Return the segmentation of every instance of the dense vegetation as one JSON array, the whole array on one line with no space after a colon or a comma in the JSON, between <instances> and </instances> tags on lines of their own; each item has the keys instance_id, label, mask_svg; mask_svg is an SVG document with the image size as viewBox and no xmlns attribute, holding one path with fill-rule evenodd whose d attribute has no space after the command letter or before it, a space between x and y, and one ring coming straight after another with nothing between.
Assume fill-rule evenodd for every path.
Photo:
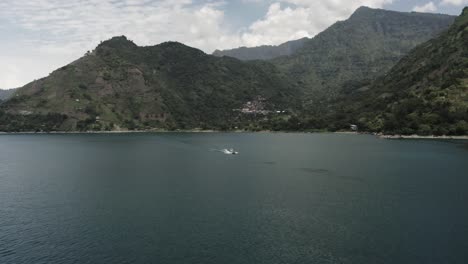
<instances>
[{"instance_id":1,"label":"dense vegetation","mask_svg":"<svg viewBox=\"0 0 468 264\"><path fill-rule=\"evenodd\" d=\"M27 115L16 115L10 114L0 110L0 131L5 132L44 132L61 131L60 125L67 119L67 115L55 114L49 114L43 115L39 114Z\"/></svg>"}]
</instances>

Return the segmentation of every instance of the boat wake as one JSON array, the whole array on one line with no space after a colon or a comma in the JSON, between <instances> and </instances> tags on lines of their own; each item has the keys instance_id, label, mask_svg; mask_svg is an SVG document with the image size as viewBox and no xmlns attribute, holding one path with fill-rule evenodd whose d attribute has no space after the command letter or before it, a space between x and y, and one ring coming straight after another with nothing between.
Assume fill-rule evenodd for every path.
<instances>
[{"instance_id":1,"label":"boat wake","mask_svg":"<svg viewBox=\"0 0 468 264\"><path fill-rule=\"evenodd\" d=\"M239 153L240 152L233 150L235 149L230 148L232 149L212 149L212 151L215 151L220 152L227 155L238 155Z\"/></svg>"}]
</instances>

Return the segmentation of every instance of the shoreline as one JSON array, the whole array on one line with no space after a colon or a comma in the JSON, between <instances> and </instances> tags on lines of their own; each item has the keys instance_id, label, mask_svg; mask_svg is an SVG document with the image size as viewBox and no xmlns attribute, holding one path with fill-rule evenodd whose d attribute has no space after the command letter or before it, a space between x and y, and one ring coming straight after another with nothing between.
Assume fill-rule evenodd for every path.
<instances>
[{"instance_id":1,"label":"shoreline","mask_svg":"<svg viewBox=\"0 0 468 264\"><path fill-rule=\"evenodd\" d=\"M188 130L162 130L143 130L133 131L129 130L111 131L62 131L40 132L0 132L0 136L3 135L32 135L36 134L41 135L54 134L52 135L69 134L125 134L164 133L275 133L308 134L334 134L357 135L371 135L383 139L419 139L442 140L468 140L468 135L458 136L449 136L445 135L441 136L429 135L430 136L412 135L390 135L371 133L362 133L350 131L327 132L301 131L254 131L234 130L230 131L208 130L200 130L196 129Z\"/></svg>"},{"instance_id":2,"label":"shoreline","mask_svg":"<svg viewBox=\"0 0 468 264\"><path fill-rule=\"evenodd\" d=\"M387 139L424 139L443 140L468 140L468 135L460 136L449 136L445 135L441 136L429 135L430 136L410 135L376 135L380 138Z\"/></svg>"},{"instance_id":3,"label":"shoreline","mask_svg":"<svg viewBox=\"0 0 468 264\"><path fill-rule=\"evenodd\" d=\"M150 130L121 130L117 131L54 131L46 132L40 131L42 132L0 132L0 135L32 135L36 134L40 135L55 134L55 135L60 134L132 134L155 133L250 133L248 132L257 133L252 131L228 131L206 130Z\"/></svg>"}]
</instances>

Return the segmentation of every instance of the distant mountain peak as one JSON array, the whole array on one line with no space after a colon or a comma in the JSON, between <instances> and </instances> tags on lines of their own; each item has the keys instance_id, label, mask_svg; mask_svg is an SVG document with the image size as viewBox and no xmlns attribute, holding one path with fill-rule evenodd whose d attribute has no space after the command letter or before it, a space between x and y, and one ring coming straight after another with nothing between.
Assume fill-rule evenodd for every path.
<instances>
[{"instance_id":1,"label":"distant mountain peak","mask_svg":"<svg viewBox=\"0 0 468 264\"><path fill-rule=\"evenodd\" d=\"M117 36L113 37L110 39L102 42L98 47L102 47L104 46L114 48L126 48L137 47L137 46L133 41L129 40L126 36L122 35L123 36Z\"/></svg>"},{"instance_id":2,"label":"distant mountain peak","mask_svg":"<svg viewBox=\"0 0 468 264\"><path fill-rule=\"evenodd\" d=\"M455 23L459 25L464 25L468 24L468 7L465 7L462 12L460 16L458 17L457 18Z\"/></svg>"},{"instance_id":3,"label":"distant mountain peak","mask_svg":"<svg viewBox=\"0 0 468 264\"><path fill-rule=\"evenodd\" d=\"M350 20L361 19L367 19L371 18L372 19L377 17L379 18L386 17L390 15L392 16L397 15L412 15L414 16L416 12L403 12L391 10L382 9L378 8L373 8L365 6L362 6L355 10L355 12L350 16ZM424 13L426 15L432 15L432 14ZM434 14L433 15L437 16L439 14Z\"/></svg>"},{"instance_id":4,"label":"distant mountain peak","mask_svg":"<svg viewBox=\"0 0 468 264\"><path fill-rule=\"evenodd\" d=\"M174 41L168 41L161 43L155 46L164 47L172 47L181 48L185 48L196 49L191 47L190 47L180 42Z\"/></svg>"},{"instance_id":5,"label":"distant mountain peak","mask_svg":"<svg viewBox=\"0 0 468 264\"><path fill-rule=\"evenodd\" d=\"M387 11L389 10L377 9L371 8L366 6L362 6L360 7L354 11L354 13L350 16L353 17L365 16L371 14L378 12Z\"/></svg>"},{"instance_id":6,"label":"distant mountain peak","mask_svg":"<svg viewBox=\"0 0 468 264\"><path fill-rule=\"evenodd\" d=\"M355 13L358 12L367 12L376 10L378 10L367 6L362 6L360 7L357 9L356 9Z\"/></svg>"},{"instance_id":7,"label":"distant mountain peak","mask_svg":"<svg viewBox=\"0 0 468 264\"><path fill-rule=\"evenodd\" d=\"M389 15L412 16L435 17L452 17L454 16L443 14L432 13L416 12L406 12L391 10L382 9L376 8L372 8L365 6L360 6L350 17L350 19L362 18L377 17L386 17Z\"/></svg>"}]
</instances>

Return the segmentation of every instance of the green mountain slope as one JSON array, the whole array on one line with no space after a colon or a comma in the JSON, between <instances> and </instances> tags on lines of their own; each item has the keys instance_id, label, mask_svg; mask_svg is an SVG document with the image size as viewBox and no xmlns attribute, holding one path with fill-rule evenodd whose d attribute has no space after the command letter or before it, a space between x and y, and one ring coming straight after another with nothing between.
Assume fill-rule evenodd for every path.
<instances>
[{"instance_id":1,"label":"green mountain slope","mask_svg":"<svg viewBox=\"0 0 468 264\"><path fill-rule=\"evenodd\" d=\"M462 14L448 30L440 36L415 48L408 56L404 58L386 75L377 80L368 91L354 94L342 107L345 113L352 113L353 121L359 123L365 130L389 133L406 134L464 135L468 134L468 8L465 8Z\"/></svg>"},{"instance_id":2,"label":"green mountain slope","mask_svg":"<svg viewBox=\"0 0 468 264\"><path fill-rule=\"evenodd\" d=\"M286 56L294 54L298 50L303 47L305 43L309 41L308 37L296 40L290 41L277 46L267 46L267 45L256 47L242 47L234 49L226 50L217 50L212 54L220 57L225 56L233 57L245 61L252 60L268 60L282 56Z\"/></svg>"},{"instance_id":3,"label":"green mountain slope","mask_svg":"<svg viewBox=\"0 0 468 264\"><path fill-rule=\"evenodd\" d=\"M238 123L239 112L234 110L242 107L247 102L261 97L267 110L294 108L296 92L286 77L282 75L273 65L265 62L243 62L233 58L226 57L220 58L205 54L201 51L173 42L169 42L150 47L139 47L124 37L116 37L99 45L95 50L82 58L54 72L46 78L33 82L18 90L15 97L3 104L3 123L0 116L0 130L42 130L43 124L46 130L104 130L160 128L231 128ZM56 116L56 125L45 125L38 121L47 114ZM12 126L10 120L16 120Z\"/></svg>"},{"instance_id":4,"label":"green mountain slope","mask_svg":"<svg viewBox=\"0 0 468 264\"><path fill-rule=\"evenodd\" d=\"M346 21L338 22L306 43L303 47L291 56L277 58L272 61L283 71L297 80L299 85L306 94L305 100L306 108L316 110L321 109L326 111L329 101L335 99L339 94L361 88L367 85L375 78L384 74L412 49L418 45L430 39L446 29L453 23L454 17L446 15L415 13L406 13L361 7Z\"/></svg>"}]
</instances>

